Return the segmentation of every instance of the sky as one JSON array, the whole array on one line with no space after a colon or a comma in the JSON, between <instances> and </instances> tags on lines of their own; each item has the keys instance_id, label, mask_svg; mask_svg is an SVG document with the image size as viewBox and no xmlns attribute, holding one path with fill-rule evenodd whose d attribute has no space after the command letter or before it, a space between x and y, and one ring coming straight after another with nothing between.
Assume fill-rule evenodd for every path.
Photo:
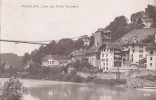
<instances>
[{"instance_id":1,"label":"sky","mask_svg":"<svg viewBox=\"0 0 156 100\"><path fill-rule=\"evenodd\" d=\"M84 35L89 35L89 36L93 33L99 28L103 28L107 26L110 22L114 20L115 17L123 15L127 17L129 19L132 13L134 13L140 11L144 11L148 4L156 5L156 1L154 0L1 0L1 21L0 19L1 26L1 30L0 39L14 40L31 41L58 40L64 38L70 38L79 36ZM29 53L40 46L41 45L27 44L19 44L4 42L0 42L0 52L3 53L15 53L21 56L25 54L24 53L28 52ZM77 6L74 8L67 8L67 6ZM33 5L40 7L38 8L32 8ZM44 6L48 6L47 8ZM63 6L64 8L60 7Z\"/></svg>"}]
</instances>

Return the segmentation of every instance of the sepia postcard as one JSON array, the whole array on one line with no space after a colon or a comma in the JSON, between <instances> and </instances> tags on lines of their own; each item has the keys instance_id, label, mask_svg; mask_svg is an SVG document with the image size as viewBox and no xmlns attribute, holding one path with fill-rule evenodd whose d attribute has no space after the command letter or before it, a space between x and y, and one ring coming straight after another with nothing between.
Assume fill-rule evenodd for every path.
<instances>
[{"instance_id":1,"label":"sepia postcard","mask_svg":"<svg viewBox=\"0 0 156 100\"><path fill-rule=\"evenodd\" d=\"M0 100L156 100L156 0L0 0Z\"/></svg>"}]
</instances>

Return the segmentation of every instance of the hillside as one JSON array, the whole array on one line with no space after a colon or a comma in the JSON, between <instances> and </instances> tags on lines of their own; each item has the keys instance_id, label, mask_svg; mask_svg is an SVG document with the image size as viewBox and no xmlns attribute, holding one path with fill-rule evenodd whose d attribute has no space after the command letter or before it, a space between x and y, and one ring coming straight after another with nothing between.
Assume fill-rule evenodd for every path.
<instances>
[{"instance_id":1,"label":"hillside","mask_svg":"<svg viewBox=\"0 0 156 100\"><path fill-rule=\"evenodd\" d=\"M154 35L155 32L156 34L156 28L148 28L144 29L135 29L127 33L120 38L115 41L114 43L121 43L119 44L128 43L126 42L130 43L135 39L138 41L140 41L144 39L150 35Z\"/></svg>"},{"instance_id":2,"label":"hillside","mask_svg":"<svg viewBox=\"0 0 156 100\"><path fill-rule=\"evenodd\" d=\"M2 60L8 61L8 63L12 66L18 66L22 64L22 61L23 57L21 56L15 55L17 54L9 53L1 53L0 56L0 61L4 61Z\"/></svg>"}]
</instances>

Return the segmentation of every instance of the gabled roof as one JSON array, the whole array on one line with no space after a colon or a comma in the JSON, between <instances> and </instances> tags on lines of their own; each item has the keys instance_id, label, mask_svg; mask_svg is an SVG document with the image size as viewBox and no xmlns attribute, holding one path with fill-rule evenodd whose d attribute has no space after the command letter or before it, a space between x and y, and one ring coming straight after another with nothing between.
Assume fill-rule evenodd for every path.
<instances>
[{"instance_id":1,"label":"gabled roof","mask_svg":"<svg viewBox=\"0 0 156 100\"><path fill-rule=\"evenodd\" d=\"M122 50L122 46L120 44L112 43L103 43L103 44L99 46L94 46L96 45L93 46L89 49L88 49L86 53L88 54L91 53L95 53L100 52L100 49L104 48L102 47L109 49L118 50Z\"/></svg>"},{"instance_id":2,"label":"gabled roof","mask_svg":"<svg viewBox=\"0 0 156 100\"><path fill-rule=\"evenodd\" d=\"M123 46L130 45L135 45L142 46L146 46L150 43L145 43L140 42L136 43L128 43L122 44Z\"/></svg>"},{"instance_id":3,"label":"gabled roof","mask_svg":"<svg viewBox=\"0 0 156 100\"><path fill-rule=\"evenodd\" d=\"M58 55L46 55L43 59L43 61L45 61L52 58L56 60L67 60L67 57L66 56Z\"/></svg>"},{"instance_id":4,"label":"gabled roof","mask_svg":"<svg viewBox=\"0 0 156 100\"><path fill-rule=\"evenodd\" d=\"M103 35L102 39L110 39L108 36L104 35Z\"/></svg>"},{"instance_id":5,"label":"gabled roof","mask_svg":"<svg viewBox=\"0 0 156 100\"><path fill-rule=\"evenodd\" d=\"M122 50L122 46L120 44L112 43L105 43L99 48L102 49L103 48L116 50Z\"/></svg>"},{"instance_id":6,"label":"gabled roof","mask_svg":"<svg viewBox=\"0 0 156 100\"><path fill-rule=\"evenodd\" d=\"M71 53L73 57L74 56L81 56L85 55L86 51L87 50L83 50L81 49L79 50L75 50Z\"/></svg>"},{"instance_id":7,"label":"gabled roof","mask_svg":"<svg viewBox=\"0 0 156 100\"><path fill-rule=\"evenodd\" d=\"M154 35L156 32L156 28L147 28L145 29L135 29L131 31L124 35L120 38L113 42L116 43L123 44L128 43L132 43L135 38L137 41L140 41L145 38L149 36L150 35Z\"/></svg>"},{"instance_id":8,"label":"gabled roof","mask_svg":"<svg viewBox=\"0 0 156 100\"><path fill-rule=\"evenodd\" d=\"M86 54L95 53L99 52L99 48L102 46L97 46L93 45L92 47L87 50Z\"/></svg>"},{"instance_id":9,"label":"gabled roof","mask_svg":"<svg viewBox=\"0 0 156 100\"><path fill-rule=\"evenodd\" d=\"M149 44L146 49L149 50L156 50L156 42Z\"/></svg>"},{"instance_id":10,"label":"gabled roof","mask_svg":"<svg viewBox=\"0 0 156 100\"><path fill-rule=\"evenodd\" d=\"M112 31L108 30L101 28L100 28L94 33L101 32L106 33L110 33Z\"/></svg>"}]
</instances>

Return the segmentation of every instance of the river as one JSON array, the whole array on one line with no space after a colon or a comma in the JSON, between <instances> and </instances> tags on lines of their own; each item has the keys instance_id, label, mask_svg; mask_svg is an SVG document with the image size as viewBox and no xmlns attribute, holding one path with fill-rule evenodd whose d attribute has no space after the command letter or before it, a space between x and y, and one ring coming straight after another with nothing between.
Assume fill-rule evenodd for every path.
<instances>
[{"instance_id":1,"label":"river","mask_svg":"<svg viewBox=\"0 0 156 100\"><path fill-rule=\"evenodd\" d=\"M78 84L73 83L67 82L69 83L62 82L44 81L46 82L40 81L36 81L27 80L23 81L26 82L23 84L27 85L27 93L26 91L23 97L24 100L156 100L156 92L154 91L147 91L131 89L115 87L100 85L96 85ZM32 83L32 87L31 85ZM36 84L38 85L35 85Z\"/></svg>"}]
</instances>

